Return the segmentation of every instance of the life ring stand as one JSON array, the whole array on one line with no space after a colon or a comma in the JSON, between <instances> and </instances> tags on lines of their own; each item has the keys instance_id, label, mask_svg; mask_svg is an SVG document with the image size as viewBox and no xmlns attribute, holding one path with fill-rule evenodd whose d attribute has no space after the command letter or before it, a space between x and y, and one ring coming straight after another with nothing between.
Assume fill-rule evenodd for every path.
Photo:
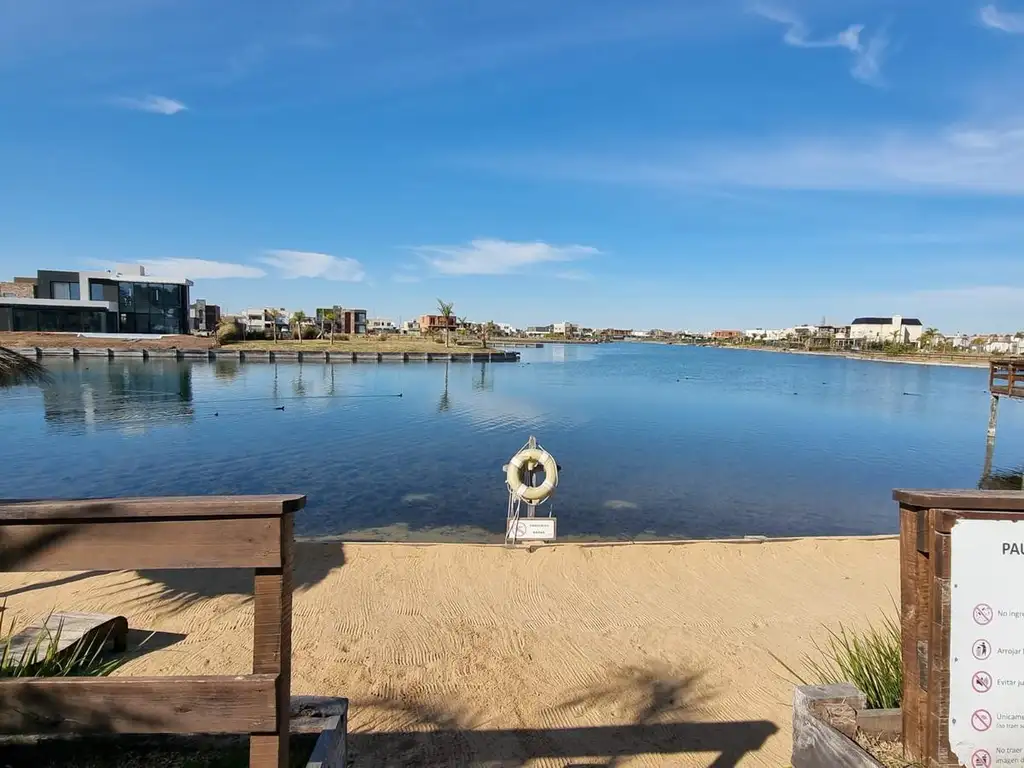
<instances>
[{"instance_id":1,"label":"life ring stand","mask_svg":"<svg viewBox=\"0 0 1024 768\"><path fill-rule=\"evenodd\" d=\"M558 484L558 466L553 456L540 448L527 447L521 450L510 459L506 471L506 482L511 494L528 503L536 505L550 498ZM540 486L529 486L524 476L527 471L535 470L539 466L544 469L545 479Z\"/></svg>"}]
</instances>

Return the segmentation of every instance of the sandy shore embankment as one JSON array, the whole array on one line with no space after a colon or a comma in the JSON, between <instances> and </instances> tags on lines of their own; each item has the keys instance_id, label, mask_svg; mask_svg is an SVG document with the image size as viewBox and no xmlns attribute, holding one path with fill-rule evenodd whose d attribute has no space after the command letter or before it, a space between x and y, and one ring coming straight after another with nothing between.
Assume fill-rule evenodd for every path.
<instances>
[{"instance_id":1,"label":"sandy shore embankment","mask_svg":"<svg viewBox=\"0 0 1024 768\"><path fill-rule=\"evenodd\" d=\"M792 682L772 654L796 666L826 625L874 621L898 599L898 541L887 539L810 539L761 543L694 542L671 544L558 545L530 551L472 544L350 544L306 542L297 545L292 693L347 695L351 700L352 745L358 766L583 766L708 766L723 751L732 757L725 765L784 767L789 761ZM251 577L236 571L165 572L137 574L0 574L0 592L16 625L56 609L118 612L128 616L132 627L158 631L145 651L118 674L216 674L248 671L251 660Z\"/></svg>"}]
</instances>

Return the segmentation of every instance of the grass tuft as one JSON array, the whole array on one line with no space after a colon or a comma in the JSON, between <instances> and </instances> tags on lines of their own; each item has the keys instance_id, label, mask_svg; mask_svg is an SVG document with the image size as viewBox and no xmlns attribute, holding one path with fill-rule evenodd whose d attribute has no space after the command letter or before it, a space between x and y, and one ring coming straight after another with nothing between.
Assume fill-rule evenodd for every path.
<instances>
[{"instance_id":1,"label":"grass tuft","mask_svg":"<svg viewBox=\"0 0 1024 768\"><path fill-rule=\"evenodd\" d=\"M91 643L78 643L71 651L57 652L59 640L63 626L62 622L53 632L40 633L35 642L19 653L10 648L14 633L10 626L5 630L3 623L3 612L0 612L0 678L39 677L93 677L108 676L124 663L122 658L106 658L103 651L107 638L101 638Z\"/></svg>"},{"instance_id":2,"label":"grass tuft","mask_svg":"<svg viewBox=\"0 0 1024 768\"><path fill-rule=\"evenodd\" d=\"M903 681L901 631L899 622L887 615L879 625L858 631L841 624L837 629L828 629L824 643L814 642L815 653L807 655L802 659L805 675L799 674L779 658L775 657L802 685L825 685L846 682L852 683L866 695L868 709L898 708L901 704L901 698Z\"/></svg>"}]
</instances>

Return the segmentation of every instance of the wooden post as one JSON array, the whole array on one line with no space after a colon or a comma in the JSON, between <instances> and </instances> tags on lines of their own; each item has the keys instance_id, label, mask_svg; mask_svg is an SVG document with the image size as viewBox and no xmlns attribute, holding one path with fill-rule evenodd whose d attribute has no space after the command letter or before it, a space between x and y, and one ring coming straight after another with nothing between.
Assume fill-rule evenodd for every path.
<instances>
[{"instance_id":1,"label":"wooden post","mask_svg":"<svg viewBox=\"0 0 1024 768\"><path fill-rule=\"evenodd\" d=\"M293 513L286 513L280 517L280 540L281 566L255 569L253 674L275 674L277 678L277 716L276 731L272 734L252 734L250 738L250 768L289 768L289 736L292 591L293 533Z\"/></svg>"},{"instance_id":2,"label":"wooden post","mask_svg":"<svg viewBox=\"0 0 1024 768\"><path fill-rule=\"evenodd\" d=\"M928 606L929 590L925 588L928 576L928 553L918 551L919 525L926 530L927 518L921 509L900 505L901 624L903 676L902 708L904 752L906 759L916 761L923 760L927 735L927 669L923 662L927 660L929 615Z\"/></svg>"},{"instance_id":3,"label":"wooden post","mask_svg":"<svg viewBox=\"0 0 1024 768\"><path fill-rule=\"evenodd\" d=\"M987 432L987 438L990 443L994 443L996 435L999 401L999 395L992 393L990 401L990 413Z\"/></svg>"}]
</instances>

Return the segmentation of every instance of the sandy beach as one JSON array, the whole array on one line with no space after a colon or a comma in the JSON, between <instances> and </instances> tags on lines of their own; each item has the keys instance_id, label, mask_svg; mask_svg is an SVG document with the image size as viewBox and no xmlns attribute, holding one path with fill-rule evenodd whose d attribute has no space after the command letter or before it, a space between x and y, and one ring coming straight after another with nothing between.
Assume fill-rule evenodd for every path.
<instances>
[{"instance_id":1,"label":"sandy beach","mask_svg":"<svg viewBox=\"0 0 1024 768\"><path fill-rule=\"evenodd\" d=\"M787 540L761 543L688 542L669 544L568 544L525 550L470 544L299 543L296 553L292 693L344 695L351 700L351 744L357 766L786 766L789 759L792 680L773 655L796 667L829 625L875 621L898 600L898 542L893 538ZM0 574L0 594L6 602L5 623L35 621L54 609L122 612L134 628L157 632L118 674L218 674L248 671L251 660L251 578L236 571L109 573Z\"/></svg>"}]
</instances>

